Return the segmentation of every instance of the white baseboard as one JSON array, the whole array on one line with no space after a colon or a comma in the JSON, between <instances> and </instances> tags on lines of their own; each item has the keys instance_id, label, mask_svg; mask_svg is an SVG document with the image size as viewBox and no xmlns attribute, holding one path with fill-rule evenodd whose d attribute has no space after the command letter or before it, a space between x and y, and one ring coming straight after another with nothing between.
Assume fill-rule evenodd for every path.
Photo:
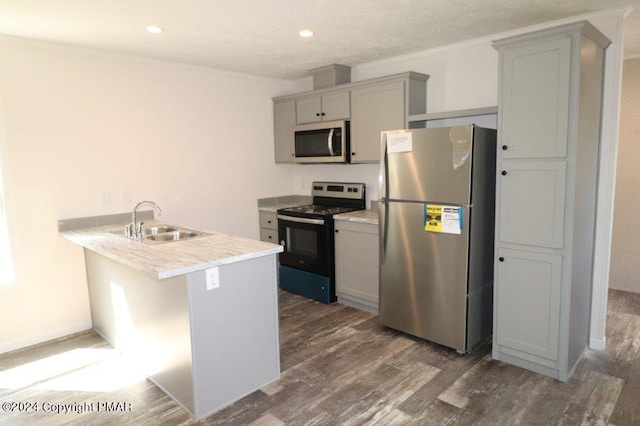
<instances>
[{"instance_id":1,"label":"white baseboard","mask_svg":"<svg viewBox=\"0 0 640 426\"><path fill-rule=\"evenodd\" d=\"M606 339L599 339L591 338L589 342L589 347L590 349L599 350L604 350L606 346Z\"/></svg>"},{"instance_id":2,"label":"white baseboard","mask_svg":"<svg viewBox=\"0 0 640 426\"><path fill-rule=\"evenodd\" d=\"M23 348L55 339L90 329L92 328L92 322L88 321L61 328L27 337L7 342L0 343L0 354Z\"/></svg>"}]
</instances>

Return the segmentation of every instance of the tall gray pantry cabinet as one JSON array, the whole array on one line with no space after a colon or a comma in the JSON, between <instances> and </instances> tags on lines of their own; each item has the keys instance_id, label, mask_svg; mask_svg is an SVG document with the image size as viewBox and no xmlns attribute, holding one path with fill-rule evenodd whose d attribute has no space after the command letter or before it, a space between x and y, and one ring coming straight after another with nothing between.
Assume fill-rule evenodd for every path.
<instances>
[{"instance_id":1,"label":"tall gray pantry cabinet","mask_svg":"<svg viewBox=\"0 0 640 426\"><path fill-rule=\"evenodd\" d=\"M493 358L541 373L565 381L569 378L588 344L591 301L593 257L604 65L604 51L611 42L587 21L494 41L499 52L499 119L497 168Z\"/></svg>"}]
</instances>

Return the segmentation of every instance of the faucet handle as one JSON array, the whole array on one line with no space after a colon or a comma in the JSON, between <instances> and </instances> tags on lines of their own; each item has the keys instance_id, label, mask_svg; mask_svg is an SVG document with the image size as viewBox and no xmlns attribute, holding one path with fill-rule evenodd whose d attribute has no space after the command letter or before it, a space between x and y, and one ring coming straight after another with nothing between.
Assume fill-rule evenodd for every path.
<instances>
[{"instance_id":1,"label":"faucet handle","mask_svg":"<svg viewBox=\"0 0 640 426\"><path fill-rule=\"evenodd\" d=\"M132 238L132 231L133 225L134 224L130 223L126 225L125 225L124 229L125 237L130 238Z\"/></svg>"},{"instance_id":2,"label":"faucet handle","mask_svg":"<svg viewBox=\"0 0 640 426\"><path fill-rule=\"evenodd\" d=\"M136 224L136 228L135 233L136 231L136 236L138 239L142 239L142 226L144 223L145 222L141 221Z\"/></svg>"}]
</instances>

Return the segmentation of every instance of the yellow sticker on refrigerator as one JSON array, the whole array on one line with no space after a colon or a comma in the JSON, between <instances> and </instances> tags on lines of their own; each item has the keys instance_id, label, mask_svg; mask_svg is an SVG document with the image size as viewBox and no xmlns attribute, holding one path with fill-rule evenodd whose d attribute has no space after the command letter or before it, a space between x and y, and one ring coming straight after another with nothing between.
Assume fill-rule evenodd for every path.
<instances>
[{"instance_id":1,"label":"yellow sticker on refrigerator","mask_svg":"<svg viewBox=\"0 0 640 426\"><path fill-rule=\"evenodd\" d=\"M424 227L425 231L440 233L460 234L463 228L462 215L462 208L458 206L447 206L443 205L425 204Z\"/></svg>"}]
</instances>

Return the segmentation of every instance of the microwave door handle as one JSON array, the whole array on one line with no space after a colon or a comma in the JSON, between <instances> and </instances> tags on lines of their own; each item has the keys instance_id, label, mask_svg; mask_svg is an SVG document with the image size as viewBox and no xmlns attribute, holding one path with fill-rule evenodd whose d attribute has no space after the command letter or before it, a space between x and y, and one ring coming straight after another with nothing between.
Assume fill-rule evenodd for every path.
<instances>
[{"instance_id":1,"label":"microwave door handle","mask_svg":"<svg viewBox=\"0 0 640 426\"><path fill-rule=\"evenodd\" d=\"M330 155L331 156L333 157L335 155L333 149L333 143L332 145L333 140L334 128L331 128L328 135L328 147Z\"/></svg>"}]
</instances>

